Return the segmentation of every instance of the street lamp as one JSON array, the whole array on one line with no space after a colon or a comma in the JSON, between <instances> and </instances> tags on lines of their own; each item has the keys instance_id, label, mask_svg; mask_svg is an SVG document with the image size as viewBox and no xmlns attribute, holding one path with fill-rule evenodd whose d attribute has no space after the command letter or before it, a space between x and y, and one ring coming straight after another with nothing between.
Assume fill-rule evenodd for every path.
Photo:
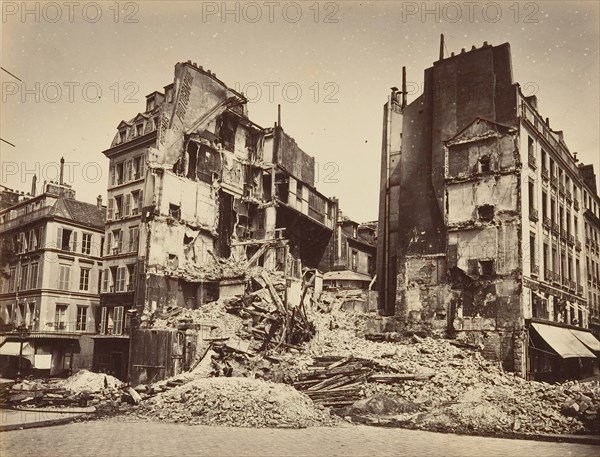
<instances>
[{"instance_id":1,"label":"street lamp","mask_svg":"<svg viewBox=\"0 0 600 457\"><path fill-rule=\"evenodd\" d=\"M24 324L20 324L17 329L19 336L20 344L20 348L18 364L17 380L20 381L22 374L22 364L23 342L27 337L29 333L27 326Z\"/></svg>"}]
</instances>

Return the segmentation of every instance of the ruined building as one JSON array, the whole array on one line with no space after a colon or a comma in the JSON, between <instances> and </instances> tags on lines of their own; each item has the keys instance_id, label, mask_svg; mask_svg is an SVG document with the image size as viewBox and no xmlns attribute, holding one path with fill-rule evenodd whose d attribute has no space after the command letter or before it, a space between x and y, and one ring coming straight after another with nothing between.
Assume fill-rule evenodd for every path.
<instances>
[{"instance_id":1,"label":"ruined building","mask_svg":"<svg viewBox=\"0 0 600 457\"><path fill-rule=\"evenodd\" d=\"M345 216L338 210L336 229L336 236L331 239L332 258L333 262L323 276L324 287L348 289L368 289L374 286L376 251L376 224L361 224Z\"/></svg>"},{"instance_id":2,"label":"ruined building","mask_svg":"<svg viewBox=\"0 0 600 457\"><path fill-rule=\"evenodd\" d=\"M15 376L23 341L22 374L36 373L43 375L57 375L92 366L93 338L96 333L96 318L99 302L99 282L102 265L101 253L104 235L104 220L105 208L99 198L96 205L76 200L74 188L62 181L64 162L61 158L60 182L43 182L43 192L38 194L36 180L34 176L31 193L25 194L6 189L2 191L2 201L8 203L0 212L0 241L1 245L0 288L0 359L4 376Z\"/></svg>"},{"instance_id":3,"label":"ruined building","mask_svg":"<svg viewBox=\"0 0 600 457\"><path fill-rule=\"evenodd\" d=\"M509 43L493 46L487 44L446 58L440 51L440 59L425 71L423 94L407 104L405 74L401 91L393 87L384 111L377 266L380 314L394 316L403 325L447 329L448 333L482 346L486 356L501 361L506 368L528 378L549 379L591 371L600 344L586 329L598 313L597 292L588 293L597 279L585 281L586 273L596 279L592 258L585 262L591 241L583 245L585 223L591 227L598 210L587 210L580 199L598 200L592 185L585 183L576 160L565 143L562 132L551 128L539 113L536 96L525 96L513 78Z\"/></svg>"},{"instance_id":4,"label":"ruined building","mask_svg":"<svg viewBox=\"0 0 600 457\"><path fill-rule=\"evenodd\" d=\"M110 161L104 268L101 299L100 336L96 341L95 368L108 370L122 376L126 369L129 344L128 330L132 324L144 326L158 310L175 305L191 308L241 290L245 266L256 264L284 272L287 277L301 277L304 268L323 268L330 263L329 243L334 234L338 201L324 197L315 187L315 163L282 128L280 121L271 128L264 128L249 120L245 95L229 88L210 71L189 62L176 64L174 82L147 96L146 110L129 121L121 122L110 148L102 152Z\"/></svg>"}]
</instances>

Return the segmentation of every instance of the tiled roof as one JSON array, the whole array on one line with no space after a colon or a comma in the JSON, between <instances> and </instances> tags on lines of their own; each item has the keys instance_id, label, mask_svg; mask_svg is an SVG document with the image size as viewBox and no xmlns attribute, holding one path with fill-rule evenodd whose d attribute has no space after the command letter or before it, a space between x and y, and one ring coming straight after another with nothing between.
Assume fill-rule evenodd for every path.
<instances>
[{"instance_id":1,"label":"tiled roof","mask_svg":"<svg viewBox=\"0 0 600 457\"><path fill-rule=\"evenodd\" d=\"M105 222L105 208L100 208L96 205L68 198L59 198L56 202L50 214L64 217L83 224L99 229L103 230Z\"/></svg>"}]
</instances>

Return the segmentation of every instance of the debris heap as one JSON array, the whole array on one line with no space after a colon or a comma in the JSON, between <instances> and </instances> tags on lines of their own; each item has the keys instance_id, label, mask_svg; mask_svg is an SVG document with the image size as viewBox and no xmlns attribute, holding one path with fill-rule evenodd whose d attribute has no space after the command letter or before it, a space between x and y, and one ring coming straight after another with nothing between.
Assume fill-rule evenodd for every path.
<instances>
[{"instance_id":1,"label":"debris heap","mask_svg":"<svg viewBox=\"0 0 600 457\"><path fill-rule=\"evenodd\" d=\"M208 378L195 380L157 395L143 402L136 410L136 414L143 417L170 422L181 422L190 424L219 425L242 427L291 427L295 428L320 425L330 425L332 421L327 411L316 407L310 399L290 386L253 379L232 377L233 378Z\"/></svg>"}]
</instances>

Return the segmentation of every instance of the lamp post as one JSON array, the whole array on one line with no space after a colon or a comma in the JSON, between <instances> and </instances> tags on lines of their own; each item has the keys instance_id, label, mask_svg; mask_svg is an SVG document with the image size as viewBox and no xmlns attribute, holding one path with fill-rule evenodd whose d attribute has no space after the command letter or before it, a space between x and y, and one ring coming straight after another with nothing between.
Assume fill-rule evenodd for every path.
<instances>
[{"instance_id":1,"label":"lamp post","mask_svg":"<svg viewBox=\"0 0 600 457\"><path fill-rule=\"evenodd\" d=\"M18 364L17 380L19 381L21 380L22 372L22 363L23 343L24 341L28 335L28 329L26 325L25 324L21 324L17 329L18 331L20 343L20 348Z\"/></svg>"}]
</instances>

